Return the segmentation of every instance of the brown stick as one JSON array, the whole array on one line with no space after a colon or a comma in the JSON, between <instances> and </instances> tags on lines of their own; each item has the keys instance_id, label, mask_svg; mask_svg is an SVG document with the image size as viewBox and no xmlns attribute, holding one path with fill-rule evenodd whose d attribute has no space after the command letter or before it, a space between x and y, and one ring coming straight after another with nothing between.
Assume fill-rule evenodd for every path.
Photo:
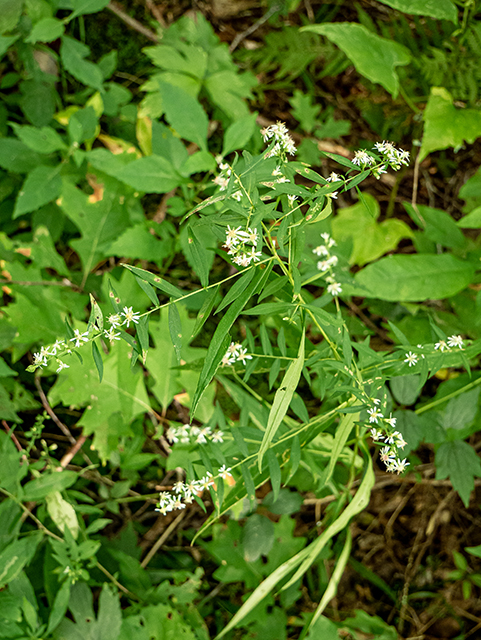
<instances>
[{"instance_id":1,"label":"brown stick","mask_svg":"<svg viewBox=\"0 0 481 640\"><path fill-rule=\"evenodd\" d=\"M121 19L121 20L131 28L135 30L143 35L148 39L157 44L160 42L160 41L157 35L134 18L127 14L118 4L114 2L110 2L106 7Z\"/></svg>"}]
</instances>

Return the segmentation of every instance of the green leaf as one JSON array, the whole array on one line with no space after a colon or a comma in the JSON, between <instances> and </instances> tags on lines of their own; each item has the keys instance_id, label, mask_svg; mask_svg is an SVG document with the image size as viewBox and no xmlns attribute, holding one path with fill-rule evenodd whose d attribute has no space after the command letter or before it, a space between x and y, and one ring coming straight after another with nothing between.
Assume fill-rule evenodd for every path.
<instances>
[{"instance_id":1,"label":"green leaf","mask_svg":"<svg viewBox=\"0 0 481 640\"><path fill-rule=\"evenodd\" d=\"M342 418L336 430L332 451L329 457L329 463L322 475L320 486L326 486L330 480L334 471L335 465L340 457L349 436L353 428L355 423L359 421L359 412L346 414Z\"/></svg>"},{"instance_id":2,"label":"green leaf","mask_svg":"<svg viewBox=\"0 0 481 640\"><path fill-rule=\"evenodd\" d=\"M8 545L0 554L0 589L2 589L19 575L22 570L31 560L35 554L38 545L43 536L42 534L36 533L15 541Z\"/></svg>"},{"instance_id":3,"label":"green leaf","mask_svg":"<svg viewBox=\"0 0 481 640\"><path fill-rule=\"evenodd\" d=\"M91 311L88 323L88 328L94 327L100 331L102 331L104 327L103 314L98 304L92 294L89 294L90 298L91 307Z\"/></svg>"},{"instance_id":4,"label":"green leaf","mask_svg":"<svg viewBox=\"0 0 481 640\"><path fill-rule=\"evenodd\" d=\"M50 634L59 624L64 617L67 610L70 594L71 584L69 580L65 580L62 584L56 595L49 617L46 635Z\"/></svg>"},{"instance_id":5,"label":"green leaf","mask_svg":"<svg viewBox=\"0 0 481 640\"><path fill-rule=\"evenodd\" d=\"M153 287L149 283L144 280L140 278L136 277L136 281L139 286L149 298L154 305L155 306L159 306L159 300L157 295Z\"/></svg>"},{"instance_id":6,"label":"green leaf","mask_svg":"<svg viewBox=\"0 0 481 640\"><path fill-rule=\"evenodd\" d=\"M228 332L255 290L259 281L262 277L262 273L259 269L255 277L248 286L246 290L231 305L220 321L212 338L208 349L203 367L192 402L192 414L194 414L197 406L205 390L212 379L227 347L226 340L228 343Z\"/></svg>"},{"instance_id":7,"label":"green leaf","mask_svg":"<svg viewBox=\"0 0 481 640\"><path fill-rule=\"evenodd\" d=\"M1 36L0 34L0 59L2 58L14 42L15 42L19 39L20 35L8 36Z\"/></svg>"},{"instance_id":8,"label":"green leaf","mask_svg":"<svg viewBox=\"0 0 481 640\"><path fill-rule=\"evenodd\" d=\"M55 151L67 149L67 146L58 133L50 127L43 127L39 128L27 125L22 126L14 124L12 125L15 131L15 132L25 145L34 151L47 154L51 153Z\"/></svg>"},{"instance_id":9,"label":"green leaf","mask_svg":"<svg viewBox=\"0 0 481 640\"><path fill-rule=\"evenodd\" d=\"M474 209L462 218L456 222L457 226L464 228L477 229L481 228L481 206Z\"/></svg>"},{"instance_id":10,"label":"green leaf","mask_svg":"<svg viewBox=\"0 0 481 640\"><path fill-rule=\"evenodd\" d=\"M63 470L65 471L51 473L45 472L39 477L28 482L23 488L24 494L23 501L36 501L44 498L51 493L56 492L61 492L74 484L77 479L77 475L75 471Z\"/></svg>"},{"instance_id":11,"label":"green leaf","mask_svg":"<svg viewBox=\"0 0 481 640\"><path fill-rule=\"evenodd\" d=\"M362 287L356 294L388 301L423 301L429 299L443 299L452 296L461 291L471 283L474 273L474 265L468 262L460 260L449 254L439 255L391 255L367 266L355 275L355 282Z\"/></svg>"},{"instance_id":12,"label":"green leaf","mask_svg":"<svg viewBox=\"0 0 481 640\"><path fill-rule=\"evenodd\" d=\"M481 465L479 457L471 446L465 442L460 440L445 442L441 444L436 452L435 458L436 472L436 480L441 480L449 477L454 488L458 493L467 509L471 492L474 488L474 476L481 477Z\"/></svg>"},{"instance_id":13,"label":"green leaf","mask_svg":"<svg viewBox=\"0 0 481 640\"><path fill-rule=\"evenodd\" d=\"M222 300L214 313L217 314L226 307L234 300L244 291L251 281L255 273L255 268L250 268L252 269L247 270L235 281L233 285L229 290L226 296Z\"/></svg>"},{"instance_id":14,"label":"green leaf","mask_svg":"<svg viewBox=\"0 0 481 640\"><path fill-rule=\"evenodd\" d=\"M0 35L15 28L21 16L23 5L23 0L0 0Z\"/></svg>"},{"instance_id":15,"label":"green leaf","mask_svg":"<svg viewBox=\"0 0 481 640\"><path fill-rule=\"evenodd\" d=\"M38 209L44 205L56 199L60 194L62 186L62 181L59 171L60 167L52 167L41 165L31 171L27 176L18 195L15 205L13 216L15 218Z\"/></svg>"},{"instance_id":16,"label":"green leaf","mask_svg":"<svg viewBox=\"0 0 481 640\"><path fill-rule=\"evenodd\" d=\"M63 22L55 18L48 17L41 20L35 24L30 34L25 41L33 44L37 42L51 42L61 37L66 29Z\"/></svg>"},{"instance_id":17,"label":"green leaf","mask_svg":"<svg viewBox=\"0 0 481 640\"><path fill-rule=\"evenodd\" d=\"M364 202L360 202L352 206L338 210L336 217L332 221L332 235L337 242L352 241L352 252L349 259L351 265L362 265L375 260L384 254L395 249L401 239L413 237L413 232L402 220L389 219L378 224L377 219L380 214L380 208L376 199L371 194L365 193L363 198Z\"/></svg>"},{"instance_id":18,"label":"green leaf","mask_svg":"<svg viewBox=\"0 0 481 640\"><path fill-rule=\"evenodd\" d=\"M453 147L456 153L465 143L472 144L481 134L481 111L467 108L461 109L454 107L452 95L443 87L432 87L428 102L423 114L424 120L424 131L419 158L422 161L430 152Z\"/></svg>"},{"instance_id":19,"label":"green leaf","mask_svg":"<svg viewBox=\"0 0 481 640\"><path fill-rule=\"evenodd\" d=\"M269 415L266 429L258 454L258 468L261 473L263 457L268 449L281 423L287 412L294 393L297 388L304 364L305 342L305 329L301 336L298 354L297 358L291 362L275 395Z\"/></svg>"},{"instance_id":20,"label":"green leaf","mask_svg":"<svg viewBox=\"0 0 481 640\"><path fill-rule=\"evenodd\" d=\"M214 306L217 294L220 288L217 285L208 291L201 308L198 313L194 327L192 331L191 338L192 339L197 335L204 324L210 315Z\"/></svg>"},{"instance_id":21,"label":"green leaf","mask_svg":"<svg viewBox=\"0 0 481 640\"><path fill-rule=\"evenodd\" d=\"M103 360L96 343L92 340L92 353L93 359L97 369L99 380L99 382L102 382L103 374Z\"/></svg>"},{"instance_id":22,"label":"green leaf","mask_svg":"<svg viewBox=\"0 0 481 640\"><path fill-rule=\"evenodd\" d=\"M149 283L171 297L178 298L185 296L184 292L166 280L146 270L123 263L122 266L128 269L135 275Z\"/></svg>"},{"instance_id":23,"label":"green leaf","mask_svg":"<svg viewBox=\"0 0 481 640\"><path fill-rule=\"evenodd\" d=\"M399 91L399 79L395 69L399 66L410 64L411 56L408 49L395 41L378 36L362 25L355 23L341 22L343 23L328 23L303 27L301 31L309 31L323 35L332 41L349 57L359 73L373 82L381 84L395 99Z\"/></svg>"},{"instance_id":24,"label":"green leaf","mask_svg":"<svg viewBox=\"0 0 481 640\"><path fill-rule=\"evenodd\" d=\"M196 144L202 149L207 151L208 117L198 101L181 88L164 82L159 82L164 110L167 119L169 123L175 130L180 137Z\"/></svg>"},{"instance_id":25,"label":"green leaf","mask_svg":"<svg viewBox=\"0 0 481 640\"><path fill-rule=\"evenodd\" d=\"M55 524L60 531L65 535L65 528L67 526L75 540L78 536L79 530L79 525L74 507L64 499L59 491L53 491L46 496L47 511Z\"/></svg>"},{"instance_id":26,"label":"green leaf","mask_svg":"<svg viewBox=\"0 0 481 640\"><path fill-rule=\"evenodd\" d=\"M284 514L289 515L299 511L303 503L303 498L299 493L291 491L287 489L281 489L278 497L274 500L274 495L271 491L263 501L262 505L268 508L271 513L280 515Z\"/></svg>"},{"instance_id":27,"label":"green leaf","mask_svg":"<svg viewBox=\"0 0 481 640\"><path fill-rule=\"evenodd\" d=\"M68 16L68 21L70 21L75 17L82 15L90 14L95 13L100 11L107 6L110 0L70 0L70 6L74 9L73 13Z\"/></svg>"},{"instance_id":28,"label":"green leaf","mask_svg":"<svg viewBox=\"0 0 481 640\"><path fill-rule=\"evenodd\" d=\"M451 429L458 432L462 431L468 427L473 421L478 411L478 401L480 389L476 388L461 394L454 398L450 399L441 417L440 423L446 430Z\"/></svg>"},{"instance_id":29,"label":"green leaf","mask_svg":"<svg viewBox=\"0 0 481 640\"><path fill-rule=\"evenodd\" d=\"M244 550L244 559L248 562L254 562L263 555L268 555L274 543L274 525L267 517L257 514L253 514L247 520L244 530L243 548Z\"/></svg>"},{"instance_id":30,"label":"green leaf","mask_svg":"<svg viewBox=\"0 0 481 640\"><path fill-rule=\"evenodd\" d=\"M380 0L378 1L404 13L412 15L426 15L441 20L449 20L456 24L458 20L457 16L458 10L451 0Z\"/></svg>"},{"instance_id":31,"label":"green leaf","mask_svg":"<svg viewBox=\"0 0 481 640\"><path fill-rule=\"evenodd\" d=\"M106 640L117 640L119 636L122 620L120 601L118 592L111 589L107 583L104 583L99 600L99 608L97 620L97 637Z\"/></svg>"},{"instance_id":32,"label":"green leaf","mask_svg":"<svg viewBox=\"0 0 481 640\"><path fill-rule=\"evenodd\" d=\"M276 455L272 449L267 449L266 455L268 463L269 473L274 499L275 501L278 498L281 484L281 471L279 463Z\"/></svg>"},{"instance_id":33,"label":"green leaf","mask_svg":"<svg viewBox=\"0 0 481 640\"><path fill-rule=\"evenodd\" d=\"M76 80L87 86L100 90L103 83L103 77L99 67L95 64L84 59L90 54L90 48L76 40L63 35L60 51L61 60L64 67Z\"/></svg>"},{"instance_id":34,"label":"green leaf","mask_svg":"<svg viewBox=\"0 0 481 640\"><path fill-rule=\"evenodd\" d=\"M424 232L427 238L431 241L446 247L462 249L466 244L466 239L451 216L444 211L422 205L418 205L414 208L411 204L404 202L404 206L411 218Z\"/></svg>"},{"instance_id":35,"label":"green leaf","mask_svg":"<svg viewBox=\"0 0 481 640\"><path fill-rule=\"evenodd\" d=\"M150 193L166 193L181 185L182 179L177 173L171 163L163 157L156 155L150 155L150 156L139 158L120 168L111 174L135 189Z\"/></svg>"},{"instance_id":36,"label":"green leaf","mask_svg":"<svg viewBox=\"0 0 481 640\"><path fill-rule=\"evenodd\" d=\"M168 309L168 313L169 331L174 348L176 353L177 361L180 365L182 345L182 326L179 312L175 303L171 303Z\"/></svg>"},{"instance_id":37,"label":"green leaf","mask_svg":"<svg viewBox=\"0 0 481 640\"><path fill-rule=\"evenodd\" d=\"M187 245L184 249L190 262L193 266L195 272L199 278L203 287L207 287L209 280L209 271L211 264L212 251L207 248L197 236L195 228L189 224L187 230Z\"/></svg>"},{"instance_id":38,"label":"green leaf","mask_svg":"<svg viewBox=\"0 0 481 640\"><path fill-rule=\"evenodd\" d=\"M254 133L256 129L256 124L257 112L255 112L237 120L226 129L224 136L222 155L225 156L234 151L239 150L243 150Z\"/></svg>"},{"instance_id":39,"label":"green leaf","mask_svg":"<svg viewBox=\"0 0 481 640\"><path fill-rule=\"evenodd\" d=\"M393 395L396 401L403 405L410 406L416 401L421 391L419 387L420 376L415 374L413 375L397 376L392 378L390 382L390 387Z\"/></svg>"}]
</instances>

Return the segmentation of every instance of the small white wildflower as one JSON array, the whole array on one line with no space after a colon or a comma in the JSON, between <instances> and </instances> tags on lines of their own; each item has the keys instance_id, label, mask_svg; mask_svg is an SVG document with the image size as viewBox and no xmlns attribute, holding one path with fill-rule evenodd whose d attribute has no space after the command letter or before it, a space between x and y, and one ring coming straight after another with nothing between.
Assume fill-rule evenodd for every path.
<instances>
[{"instance_id":1,"label":"small white wildflower","mask_svg":"<svg viewBox=\"0 0 481 640\"><path fill-rule=\"evenodd\" d=\"M176 443L179 441L177 428L173 427L169 427L166 433L166 437L169 442L172 443Z\"/></svg>"},{"instance_id":2,"label":"small white wildflower","mask_svg":"<svg viewBox=\"0 0 481 640\"><path fill-rule=\"evenodd\" d=\"M337 173L333 172L331 172L330 176L327 178L326 179L327 182L337 182L342 180L342 179Z\"/></svg>"},{"instance_id":3,"label":"small white wildflower","mask_svg":"<svg viewBox=\"0 0 481 640\"><path fill-rule=\"evenodd\" d=\"M115 340L120 340L120 336L121 334L119 332L115 332L114 326L111 326L109 330L110 331L104 330L104 337L108 339L109 340L111 344L113 344Z\"/></svg>"},{"instance_id":4,"label":"small white wildflower","mask_svg":"<svg viewBox=\"0 0 481 640\"><path fill-rule=\"evenodd\" d=\"M385 419L386 422L393 428L395 428L397 420L396 418L392 417L392 413L390 416L390 417Z\"/></svg>"},{"instance_id":5,"label":"small white wildflower","mask_svg":"<svg viewBox=\"0 0 481 640\"><path fill-rule=\"evenodd\" d=\"M447 341L441 340L439 342L435 344L434 348L436 349L434 350L439 350L442 352L448 349L448 346L446 342Z\"/></svg>"},{"instance_id":6,"label":"small white wildflower","mask_svg":"<svg viewBox=\"0 0 481 640\"><path fill-rule=\"evenodd\" d=\"M240 236L239 231L240 233L241 228L240 226L236 228L232 228L228 224L226 232L226 241L225 246L229 247L234 246L238 244L240 240Z\"/></svg>"},{"instance_id":7,"label":"small white wildflower","mask_svg":"<svg viewBox=\"0 0 481 640\"><path fill-rule=\"evenodd\" d=\"M58 369L57 367L56 373L60 373L63 369L70 368L70 366L63 362L59 360L56 361L59 363Z\"/></svg>"},{"instance_id":8,"label":"small white wildflower","mask_svg":"<svg viewBox=\"0 0 481 640\"><path fill-rule=\"evenodd\" d=\"M322 272L329 270L330 264L329 260L324 260L322 261L318 261L317 264L317 269Z\"/></svg>"},{"instance_id":9,"label":"small white wildflower","mask_svg":"<svg viewBox=\"0 0 481 640\"><path fill-rule=\"evenodd\" d=\"M370 429L370 433L373 440L377 442L378 441L383 441L384 439L383 432L373 427L373 428Z\"/></svg>"},{"instance_id":10,"label":"small white wildflower","mask_svg":"<svg viewBox=\"0 0 481 640\"><path fill-rule=\"evenodd\" d=\"M342 287L340 283L334 282L327 286L327 292L333 296L336 296L342 293Z\"/></svg>"},{"instance_id":11,"label":"small white wildflower","mask_svg":"<svg viewBox=\"0 0 481 640\"><path fill-rule=\"evenodd\" d=\"M463 347L463 340L461 336L459 335L453 335L449 337L448 337L447 341L449 347L459 347L461 350Z\"/></svg>"},{"instance_id":12,"label":"small white wildflower","mask_svg":"<svg viewBox=\"0 0 481 640\"><path fill-rule=\"evenodd\" d=\"M398 475L405 470L405 469L410 463L405 459L401 460L397 459L394 464L394 470Z\"/></svg>"},{"instance_id":13,"label":"small white wildflower","mask_svg":"<svg viewBox=\"0 0 481 640\"><path fill-rule=\"evenodd\" d=\"M212 434L211 441L215 443L222 443L223 441L223 437L224 433L220 430L217 430Z\"/></svg>"},{"instance_id":14,"label":"small white wildflower","mask_svg":"<svg viewBox=\"0 0 481 640\"><path fill-rule=\"evenodd\" d=\"M380 419L384 417L380 410L375 407L376 408L368 409L369 418L369 422L372 423L378 423L379 418Z\"/></svg>"},{"instance_id":15,"label":"small white wildflower","mask_svg":"<svg viewBox=\"0 0 481 640\"><path fill-rule=\"evenodd\" d=\"M355 157L352 161L353 164L358 165L361 169L371 165L375 163L375 159L366 152L362 150L355 151Z\"/></svg>"},{"instance_id":16,"label":"small white wildflower","mask_svg":"<svg viewBox=\"0 0 481 640\"><path fill-rule=\"evenodd\" d=\"M206 476L205 476L199 480L199 485L200 489L205 490L214 485L216 483L215 482L211 473L207 471Z\"/></svg>"},{"instance_id":17,"label":"small white wildflower","mask_svg":"<svg viewBox=\"0 0 481 640\"><path fill-rule=\"evenodd\" d=\"M56 342L50 347L51 349L52 355L54 355L55 356L57 352L58 351L65 348L66 346L64 342L60 340L56 340Z\"/></svg>"},{"instance_id":18,"label":"small white wildflower","mask_svg":"<svg viewBox=\"0 0 481 640\"><path fill-rule=\"evenodd\" d=\"M395 453L393 452L389 446L384 446L380 451L380 457L383 462L387 463L393 461L394 456L395 458Z\"/></svg>"},{"instance_id":19,"label":"small white wildflower","mask_svg":"<svg viewBox=\"0 0 481 640\"><path fill-rule=\"evenodd\" d=\"M404 362L405 363L409 364L409 367L416 365L418 361L418 357L415 353L410 352L408 354L407 352Z\"/></svg>"},{"instance_id":20,"label":"small white wildflower","mask_svg":"<svg viewBox=\"0 0 481 640\"><path fill-rule=\"evenodd\" d=\"M112 314L108 317L107 321L111 324L113 328L117 328L121 326L122 322L122 321L119 314Z\"/></svg>"},{"instance_id":21,"label":"small white wildflower","mask_svg":"<svg viewBox=\"0 0 481 640\"><path fill-rule=\"evenodd\" d=\"M321 232L321 237L324 241L328 248L330 248L334 246L337 246L337 244L333 238L326 232L322 233Z\"/></svg>"},{"instance_id":22,"label":"small white wildflower","mask_svg":"<svg viewBox=\"0 0 481 640\"><path fill-rule=\"evenodd\" d=\"M328 196L334 199L337 199L338 195L338 191L334 191L336 192L332 192L326 195L328 195Z\"/></svg>"},{"instance_id":23,"label":"small white wildflower","mask_svg":"<svg viewBox=\"0 0 481 640\"><path fill-rule=\"evenodd\" d=\"M402 435L398 432L396 432L395 437L395 443L397 447L398 448L403 450L407 443L404 439Z\"/></svg>"},{"instance_id":24,"label":"small white wildflower","mask_svg":"<svg viewBox=\"0 0 481 640\"><path fill-rule=\"evenodd\" d=\"M46 358L41 352L38 352L33 354L34 365L42 367L43 366L47 366L48 362Z\"/></svg>"},{"instance_id":25,"label":"small white wildflower","mask_svg":"<svg viewBox=\"0 0 481 640\"><path fill-rule=\"evenodd\" d=\"M123 322L128 327L130 326L130 322L132 322L136 324L138 323L140 318L140 314L137 312L133 312L133 311L132 307L127 308L126 305L121 313L121 315L123 315L125 319Z\"/></svg>"},{"instance_id":26,"label":"small white wildflower","mask_svg":"<svg viewBox=\"0 0 481 640\"><path fill-rule=\"evenodd\" d=\"M319 246L314 249L313 248L313 253L320 257L326 256L327 257L329 256L329 252L328 248L324 245L319 245Z\"/></svg>"},{"instance_id":27,"label":"small white wildflower","mask_svg":"<svg viewBox=\"0 0 481 640\"><path fill-rule=\"evenodd\" d=\"M230 468L226 468L226 465L222 465L218 470L218 474L222 479L227 481L228 479L233 477L231 473L230 474L231 469Z\"/></svg>"},{"instance_id":28,"label":"small white wildflower","mask_svg":"<svg viewBox=\"0 0 481 640\"><path fill-rule=\"evenodd\" d=\"M295 202L298 198L298 196L290 194L288 194L287 199L288 197L288 202L291 207L293 207Z\"/></svg>"},{"instance_id":29,"label":"small white wildflower","mask_svg":"<svg viewBox=\"0 0 481 640\"><path fill-rule=\"evenodd\" d=\"M377 399L372 399L373 404L377 406L379 406L381 404L381 400L376 398Z\"/></svg>"},{"instance_id":30,"label":"small white wildflower","mask_svg":"<svg viewBox=\"0 0 481 640\"><path fill-rule=\"evenodd\" d=\"M88 342L88 332L85 332L81 334L79 330L75 328L74 333L74 337L70 339L71 342L75 342L75 347L78 348L84 345L83 344L83 343Z\"/></svg>"},{"instance_id":31,"label":"small white wildflower","mask_svg":"<svg viewBox=\"0 0 481 640\"><path fill-rule=\"evenodd\" d=\"M252 359L252 356L247 354L247 349L241 349L237 357L237 360L241 362L242 362L242 364L246 365L246 360L251 359Z\"/></svg>"},{"instance_id":32,"label":"small white wildflower","mask_svg":"<svg viewBox=\"0 0 481 640\"><path fill-rule=\"evenodd\" d=\"M183 493L184 489L184 483L181 481L177 481L173 486L173 490L177 493Z\"/></svg>"}]
</instances>

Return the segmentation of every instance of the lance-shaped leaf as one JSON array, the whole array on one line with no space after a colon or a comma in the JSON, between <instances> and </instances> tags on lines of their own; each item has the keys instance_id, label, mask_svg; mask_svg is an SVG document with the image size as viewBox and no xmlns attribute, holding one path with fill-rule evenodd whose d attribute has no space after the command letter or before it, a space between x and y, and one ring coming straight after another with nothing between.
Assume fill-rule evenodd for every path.
<instances>
[{"instance_id":1,"label":"lance-shaped leaf","mask_svg":"<svg viewBox=\"0 0 481 640\"><path fill-rule=\"evenodd\" d=\"M233 324L255 291L259 281L262 276L260 269L256 275L245 290L232 304L222 318L214 334L210 344L198 382L194 397L192 402L191 415L195 415L195 411L204 391L212 379L219 364L225 352L225 342L229 332Z\"/></svg>"},{"instance_id":2,"label":"lance-shaped leaf","mask_svg":"<svg viewBox=\"0 0 481 640\"><path fill-rule=\"evenodd\" d=\"M258 459L258 466L260 471L262 471L262 460L272 441L288 409L294 393L298 385L305 359L305 329L301 337L298 356L290 365L286 372L282 382L276 393L269 415L267 427L259 450Z\"/></svg>"}]
</instances>

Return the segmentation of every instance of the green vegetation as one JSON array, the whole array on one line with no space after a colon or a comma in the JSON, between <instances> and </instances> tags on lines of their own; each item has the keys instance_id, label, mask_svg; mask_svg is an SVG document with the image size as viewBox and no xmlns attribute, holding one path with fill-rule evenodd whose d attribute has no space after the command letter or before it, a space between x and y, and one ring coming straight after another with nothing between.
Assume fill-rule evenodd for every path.
<instances>
[{"instance_id":1,"label":"green vegetation","mask_svg":"<svg viewBox=\"0 0 481 640\"><path fill-rule=\"evenodd\" d=\"M481 478L479 453L481 321L480 273L481 183L476 143L481 134L480 87L481 20L477 0L383 0L369 4L296 2L257 7L264 16L232 52L202 13L180 16L167 27L151 21L150 42L108 12L107 0L0 0L0 273L4 304L0 312L0 638L57 640L272 639L398 638L398 633L423 633L437 617L455 616L460 640L471 635L479 608L464 619L430 579L411 587L421 559L391 580L355 556L356 533L380 479L403 477L452 489L424 528L431 535L451 496L466 510L474 503L476 478ZM443 582L473 607L481 586L480 539L467 536L450 552ZM379 609L331 606L349 570L379 593ZM425 563L431 574L441 559L429 556Z\"/></svg>"}]
</instances>

